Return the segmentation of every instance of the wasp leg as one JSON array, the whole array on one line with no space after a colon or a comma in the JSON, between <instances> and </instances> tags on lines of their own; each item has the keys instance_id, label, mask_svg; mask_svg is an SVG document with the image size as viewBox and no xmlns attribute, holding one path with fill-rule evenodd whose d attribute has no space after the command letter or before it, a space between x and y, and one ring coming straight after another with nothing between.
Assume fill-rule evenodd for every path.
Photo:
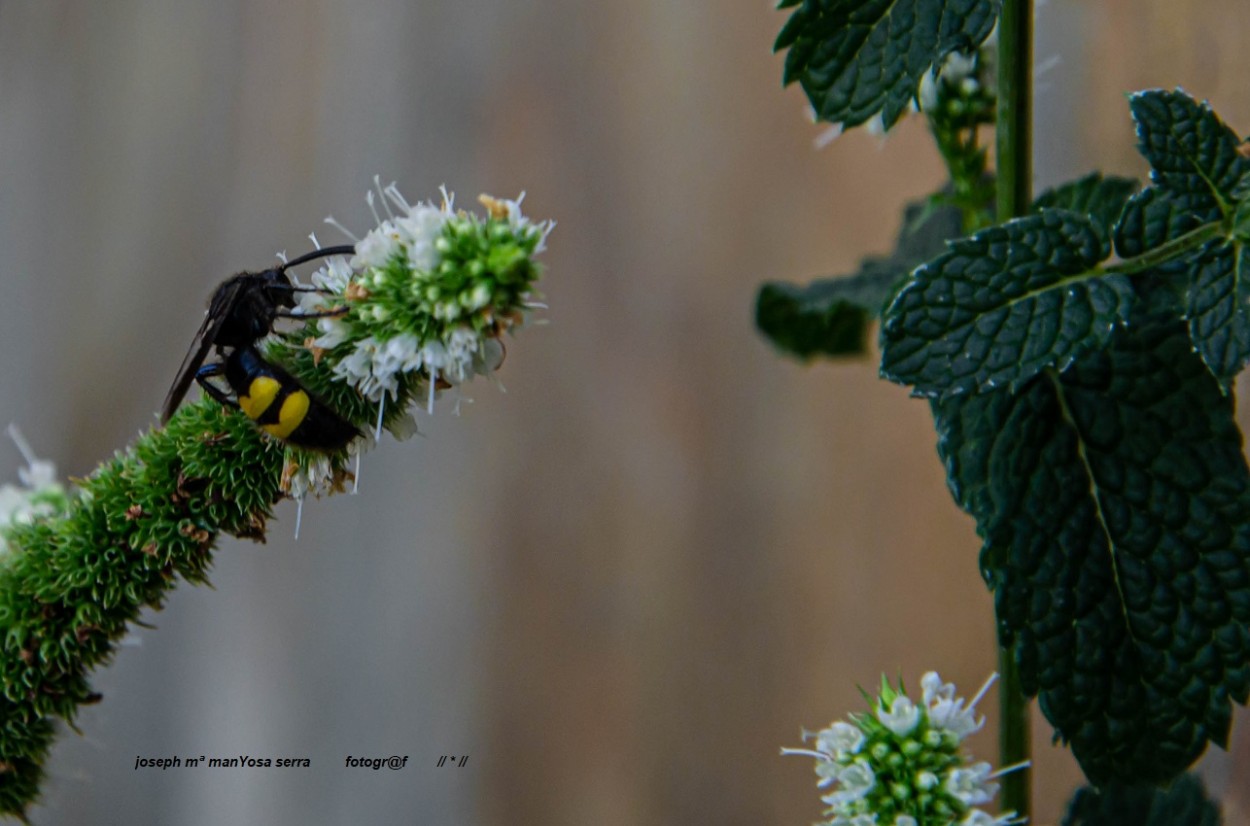
<instances>
[{"instance_id":1,"label":"wasp leg","mask_svg":"<svg viewBox=\"0 0 1250 826\"><path fill-rule=\"evenodd\" d=\"M331 317L337 317L346 314L351 308L347 306L342 306L331 310L313 313L300 313L280 311L274 313L275 317L295 319L313 319Z\"/></svg>"},{"instance_id":2,"label":"wasp leg","mask_svg":"<svg viewBox=\"0 0 1250 826\"><path fill-rule=\"evenodd\" d=\"M196 372L195 379L205 393L218 402L225 406L238 409L240 406L237 400L231 397L219 387L209 380L214 377L223 375L226 367L221 363L211 363L203 366Z\"/></svg>"},{"instance_id":3,"label":"wasp leg","mask_svg":"<svg viewBox=\"0 0 1250 826\"><path fill-rule=\"evenodd\" d=\"M305 293L310 292L314 293L329 294L334 292L329 289L316 287L311 285L285 284L268 284L266 289L273 291L281 291L299 293Z\"/></svg>"}]
</instances>

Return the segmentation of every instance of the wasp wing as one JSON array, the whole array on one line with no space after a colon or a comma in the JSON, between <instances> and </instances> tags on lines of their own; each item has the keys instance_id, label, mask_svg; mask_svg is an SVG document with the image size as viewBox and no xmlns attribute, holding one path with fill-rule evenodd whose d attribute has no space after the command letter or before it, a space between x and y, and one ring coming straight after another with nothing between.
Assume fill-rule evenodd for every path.
<instances>
[{"instance_id":1,"label":"wasp wing","mask_svg":"<svg viewBox=\"0 0 1250 826\"><path fill-rule=\"evenodd\" d=\"M220 285L212 297L204 319L180 367L177 375L167 394L162 407L161 421L162 425L167 423L183 399L212 346L222 325L232 312L244 282L240 276L235 276Z\"/></svg>"}]
</instances>

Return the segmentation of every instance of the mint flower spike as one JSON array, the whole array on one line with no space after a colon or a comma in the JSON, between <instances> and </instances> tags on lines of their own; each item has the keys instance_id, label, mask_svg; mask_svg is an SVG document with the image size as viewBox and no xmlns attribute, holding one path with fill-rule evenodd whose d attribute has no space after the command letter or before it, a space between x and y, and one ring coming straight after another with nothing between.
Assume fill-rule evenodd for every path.
<instances>
[{"instance_id":1,"label":"mint flower spike","mask_svg":"<svg viewBox=\"0 0 1250 826\"><path fill-rule=\"evenodd\" d=\"M160 608L177 582L207 583L214 544L224 535L263 541L274 508L283 497L339 489L348 477L344 463L370 446L384 427L400 437L412 431L411 409L500 365L504 334L514 332L537 305L535 287L541 268L534 260L553 224L528 220L518 200L484 198L485 216L454 210L446 192L441 206L409 205L392 185L381 192L379 226L362 237L350 255L325 259L314 289L295 290L304 310L320 309L327 317L278 324L269 337L254 344L265 362L286 372L316 404L362 433L340 450L301 449L257 426L256 419L211 397L181 405L163 426L153 427L75 484L70 494L56 480L53 464L38 459L15 430L9 430L26 460L20 485L0 485L0 713L0 814L24 819L27 807L38 797L50 748L62 722L72 728L80 707L102 700L89 681L90 672L109 661L146 608Z\"/></svg>"},{"instance_id":2,"label":"mint flower spike","mask_svg":"<svg viewBox=\"0 0 1250 826\"><path fill-rule=\"evenodd\" d=\"M63 515L70 505L70 497L64 486L58 480L55 466L51 461L38 459L16 425L10 424L6 429L6 433L14 443L26 462L26 467L18 469L19 485L8 483L0 485L0 558L7 554L9 549L5 535L10 528L21 525L29 525L41 519Z\"/></svg>"},{"instance_id":3,"label":"mint flower spike","mask_svg":"<svg viewBox=\"0 0 1250 826\"><path fill-rule=\"evenodd\" d=\"M906 695L901 681L896 689L885 677L877 697L864 694L873 712L849 715L849 721L837 721L816 733L803 731L802 740L815 740L815 749L781 748L781 754L814 757L818 788L831 790L821 797L828 807L819 826L1000 826L1024 822L1013 811L995 817L977 807L991 802L1000 787L993 780L1008 772L1028 767L1027 762L994 772L989 763L972 761L962 748L963 740L983 726L984 718L975 717L975 707L998 676L992 674L970 703L956 696L954 684L943 683L936 672L926 673L921 680L922 694L919 704Z\"/></svg>"},{"instance_id":4,"label":"mint flower spike","mask_svg":"<svg viewBox=\"0 0 1250 826\"><path fill-rule=\"evenodd\" d=\"M309 314L344 309L339 313L309 321L302 328L270 340L268 355L294 367L295 375L328 404L367 433L349 444L346 455L357 457L379 439L384 428L401 439L416 431L414 412L420 408L432 416L436 397L448 390L456 391L476 376L492 376L504 360L503 334L515 331L540 304L534 286L542 271L532 258L543 250L554 221L533 221L522 213L523 194L514 200L480 195L485 217L454 208L454 196L443 187L441 203L409 202L393 183L383 187L375 177L375 189L365 196L377 224L360 238L332 218L326 220L354 241L354 255L327 257L309 279L315 289L300 294L298 311ZM345 457L290 450L281 489L297 499L342 488Z\"/></svg>"}]
</instances>

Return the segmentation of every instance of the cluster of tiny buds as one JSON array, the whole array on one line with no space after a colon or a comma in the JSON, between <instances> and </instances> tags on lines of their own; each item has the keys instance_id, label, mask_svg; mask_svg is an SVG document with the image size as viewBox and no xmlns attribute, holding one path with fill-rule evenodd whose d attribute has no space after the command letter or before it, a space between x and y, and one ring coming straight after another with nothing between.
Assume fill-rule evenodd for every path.
<instances>
[{"instance_id":1,"label":"cluster of tiny buds","mask_svg":"<svg viewBox=\"0 0 1250 826\"><path fill-rule=\"evenodd\" d=\"M486 219L454 208L454 196L443 188L441 203L409 202L393 183L383 188L378 180L366 198L376 225L360 238L332 218L326 220L354 241L353 255L328 257L310 279L314 289L300 294L299 312L319 316L300 342L335 379L352 387L367 401L378 404L374 431L348 447L357 455L379 437L385 418L390 431L401 438L417 429L410 412L387 415L387 404L417 388L416 397L432 415L437 394L460 386L475 376L492 376L504 360L503 334L523 323L528 312L545 306L536 300L532 288L540 270L530 259L545 249L545 239L555 225L553 221L532 221L521 212L522 196L514 200L480 196ZM296 498L341 487L344 475L334 462L320 457L302 457L284 473L283 489ZM346 308L341 314L325 312L336 305Z\"/></svg>"},{"instance_id":2,"label":"cluster of tiny buds","mask_svg":"<svg viewBox=\"0 0 1250 826\"><path fill-rule=\"evenodd\" d=\"M501 284L499 274L490 272L480 263L494 248L511 243L528 257L541 252L554 222L532 222L521 213L521 198L510 200L482 196L481 201L496 226L493 234L473 238L477 246L463 240L481 224L470 214L453 210L454 197L444 189L441 205L422 202L410 204L393 184L377 189L387 217L375 214L378 225L356 241L352 258L332 257L311 277L314 286L353 305L354 313L318 319L317 334L305 343L319 360L333 352L331 372L373 402L395 396L401 375L420 371L428 383L431 395L440 385L455 386L476 375L488 375L498 368L504 354L500 335L522 321L524 312L542 306L528 297L528 284ZM324 294L305 293L302 311L324 307ZM372 208L375 201L370 191L368 200Z\"/></svg>"},{"instance_id":3,"label":"cluster of tiny buds","mask_svg":"<svg viewBox=\"0 0 1250 826\"><path fill-rule=\"evenodd\" d=\"M837 721L817 732L803 732L804 741L814 740L814 748L781 748L781 754L814 757L819 789L832 789L821 797L828 806L822 826L1001 826L1023 822L1012 812L994 817L978 807L991 801L999 789L993 779L1028 766L1024 763L995 772L987 762L972 763L961 748L963 740L983 726L985 718L976 716L975 707L998 675L992 675L970 703L956 697L954 684L943 683L936 672L928 672L921 678L922 700L918 705L905 694L901 682L896 690L884 677L879 695L871 699L873 714L849 714L849 721Z\"/></svg>"}]
</instances>

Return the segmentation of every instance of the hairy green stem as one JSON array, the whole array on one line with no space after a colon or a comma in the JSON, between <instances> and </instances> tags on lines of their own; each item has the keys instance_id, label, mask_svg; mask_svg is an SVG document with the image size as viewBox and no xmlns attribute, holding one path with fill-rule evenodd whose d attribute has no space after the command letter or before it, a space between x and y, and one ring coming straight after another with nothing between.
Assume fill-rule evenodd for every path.
<instances>
[{"instance_id":1,"label":"hairy green stem","mask_svg":"<svg viewBox=\"0 0 1250 826\"><path fill-rule=\"evenodd\" d=\"M999 56L997 87L996 159L997 185L996 200L998 220L1002 222L1028 214L1032 199L1032 40L1033 0L1004 0L999 23ZM1000 687L1000 766L1012 765L1031 759L1028 701L1023 692L1013 649L999 647ZM1004 811L1015 811L1018 817L1031 819L1031 771L1015 771L1002 778L1003 789L1002 806Z\"/></svg>"},{"instance_id":2,"label":"hairy green stem","mask_svg":"<svg viewBox=\"0 0 1250 826\"><path fill-rule=\"evenodd\" d=\"M72 726L80 706L100 700L87 681L90 671L111 659L118 643L146 607L159 608L178 580L205 582L214 543L222 532L261 540L272 506L282 497L279 487L284 452L280 444L266 438L241 414L208 400L182 407L165 428L144 434L129 451L119 454L80 482L81 493L63 516L5 529L10 551L0 562L0 629L3 633L0 661L0 814L23 818L27 806L36 798L58 719Z\"/></svg>"}]
</instances>

